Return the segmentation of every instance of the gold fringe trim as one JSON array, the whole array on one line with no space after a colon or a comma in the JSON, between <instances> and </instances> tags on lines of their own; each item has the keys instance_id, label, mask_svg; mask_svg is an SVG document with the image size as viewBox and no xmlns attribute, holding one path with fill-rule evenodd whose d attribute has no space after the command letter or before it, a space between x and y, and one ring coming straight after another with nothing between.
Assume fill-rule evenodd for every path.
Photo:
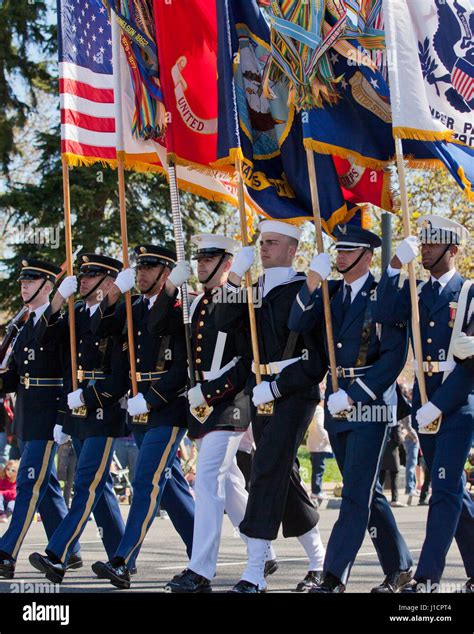
<instances>
[{"instance_id":1,"label":"gold fringe trim","mask_svg":"<svg viewBox=\"0 0 474 634\"><path fill-rule=\"evenodd\" d=\"M420 140L421 141L437 141L441 140L452 141L454 137L454 131L447 130L442 132L438 132L427 130L420 130L415 128L405 127L393 127L393 135L395 138Z\"/></svg>"},{"instance_id":2,"label":"gold fringe trim","mask_svg":"<svg viewBox=\"0 0 474 634\"><path fill-rule=\"evenodd\" d=\"M234 165L221 165L219 169L211 167L210 165L204 165L179 157L174 153L167 153L167 161L183 167L189 167L201 173L217 179L220 178L228 178L235 170Z\"/></svg>"},{"instance_id":3,"label":"gold fringe trim","mask_svg":"<svg viewBox=\"0 0 474 634\"><path fill-rule=\"evenodd\" d=\"M338 146L317 141L310 138L303 139L304 147L322 154L335 155L345 159L353 158L359 166L378 170L382 170L386 168L390 162L375 159L364 156L352 150Z\"/></svg>"},{"instance_id":4,"label":"gold fringe trim","mask_svg":"<svg viewBox=\"0 0 474 634\"><path fill-rule=\"evenodd\" d=\"M466 176L465 172L462 166L460 166L457 171L458 175L465 187L464 191L463 189L465 195L469 201L474 201L474 192L472 189L472 185L471 183Z\"/></svg>"}]
</instances>

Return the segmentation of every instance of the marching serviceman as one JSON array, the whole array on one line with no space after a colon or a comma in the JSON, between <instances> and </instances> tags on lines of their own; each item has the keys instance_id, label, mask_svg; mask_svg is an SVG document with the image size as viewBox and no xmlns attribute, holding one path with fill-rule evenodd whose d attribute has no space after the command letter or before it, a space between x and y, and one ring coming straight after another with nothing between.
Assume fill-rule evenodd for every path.
<instances>
[{"instance_id":1,"label":"marching serviceman","mask_svg":"<svg viewBox=\"0 0 474 634\"><path fill-rule=\"evenodd\" d=\"M474 387L472 365L455 357L456 353L467 357L460 334L472 326L474 286L456 271L455 260L460 247L468 238L468 231L455 221L437 215L428 215L419 219L421 244L422 265L430 274L430 279L417 285L424 372L428 402L422 406L417 376L413 393L414 426L418 428L422 451L432 477L432 489L425 538L414 578L402 592L426 592L437 590L445 565L445 559L453 539L457 541L468 579L463 591L474 592L474 503L464 486L463 469L471 447L474 428ZM400 268L416 258L419 250L418 239L413 236L402 241L381 280L378 290L378 321L389 324L403 320L410 323L411 306L408 282L399 287ZM439 431L433 430L432 422Z\"/></svg>"},{"instance_id":2,"label":"marching serviceman","mask_svg":"<svg viewBox=\"0 0 474 634\"><path fill-rule=\"evenodd\" d=\"M51 263L37 259L24 259L19 279L21 286L21 296L30 313L15 342L8 369L0 375L0 392L17 392L14 416L14 430L23 447L17 482L17 497L10 525L0 539L0 576L13 579L18 553L35 513L39 509L49 539L68 512L59 484L55 476L54 460L57 447L53 439L53 431L58 418L58 407L62 393L65 351L59 341L53 335L47 343L39 342L37 335L46 321L44 313L49 308L49 297L61 268ZM67 564L69 568L78 568L83 566L79 553L79 548L77 544ZM64 281L59 287L59 293L64 292ZM50 328L56 331L57 325Z\"/></svg>"},{"instance_id":3,"label":"marching serviceman","mask_svg":"<svg viewBox=\"0 0 474 634\"><path fill-rule=\"evenodd\" d=\"M204 290L194 300L190 309L192 324L192 346L197 384L187 392L191 411L188 415L189 436L197 441L199 450L195 486L195 517L192 555L188 567L168 583L165 589L171 592L207 592L211 590L211 580L215 577L224 511L236 528L243 519L248 497L243 476L236 462L236 454L242 437L250 422L250 401L244 390L250 372L251 362L250 341L246 323L241 323L230 333L219 332L214 321L216 303L221 300L237 242L227 237L213 234L201 234L191 239L197 246L198 276ZM182 319L171 325L177 289L191 276L188 263L179 263L166 283L166 292L161 295L152 310L149 327L154 332L162 334L172 328L183 328ZM267 574L277 569L276 561L267 561ZM199 408L213 408L201 419L197 414Z\"/></svg>"},{"instance_id":4,"label":"marching serviceman","mask_svg":"<svg viewBox=\"0 0 474 634\"><path fill-rule=\"evenodd\" d=\"M250 377L248 389L252 391L252 424L256 445L253 461L249 496L245 515L239 529L247 538L248 563L240 580L231 591L241 593L257 593L265 590L265 564L272 540L276 539L281 524L284 537L298 537L309 558L309 571L305 578L297 587L297 591L306 591L318 581L324 557L324 550L317 525L319 516L300 480L297 452L320 399L318 383L324 378L326 362L320 337L301 336L290 332L287 325L292 303L306 278L292 268L301 232L299 228L280 221L262 221L260 225L260 251L264 274L253 289L257 294L255 308L260 351L262 382L255 386L255 377ZM216 329L231 333L241 322L248 321L247 295L240 288L242 278L254 262L254 247L243 247L234 258L226 287L227 296L216 305ZM267 405L261 415L254 409L261 405Z\"/></svg>"},{"instance_id":5,"label":"marching serviceman","mask_svg":"<svg viewBox=\"0 0 474 634\"><path fill-rule=\"evenodd\" d=\"M130 588L130 575L144 539L155 517L162 498L174 476L173 467L180 442L186 432L186 407L185 390L187 378L187 361L184 334L180 331L168 336L153 336L148 330L150 310L162 291L176 261L176 254L162 246L142 245L135 249L137 260L137 283L142 295L132 297L134 338L136 359L137 395L128 400L129 419L133 429L139 428L141 436L133 488L134 494L123 537L113 557L107 562L96 562L93 566L94 572L100 577L109 579L115 587ZM116 308L116 302L120 293L133 288L135 276L131 268L119 273L115 284L100 306L98 330L118 327L126 343L126 316L124 302ZM176 486L172 491L175 497L172 516L169 504L167 507L170 517L185 543L189 557L191 553L194 515L194 501L187 487Z\"/></svg>"},{"instance_id":6,"label":"marching serviceman","mask_svg":"<svg viewBox=\"0 0 474 634\"><path fill-rule=\"evenodd\" d=\"M60 444L72 436L79 451L74 481L74 494L70 510L49 540L45 555L35 552L29 556L30 563L54 583L61 583L66 570L64 563L80 537L92 512L108 555L113 556L124 534L124 524L110 477L110 469L114 448L114 439L126 435L126 421L121 409L120 401L129 390L128 361L121 339L117 336L102 338L91 332L91 318L122 268L122 263L112 257L96 254L83 254L80 259L80 293L83 300L75 303L75 317L78 390L72 391L72 380L70 367L64 373L64 383L66 388L68 411L64 416L63 426L57 425L54 431L55 440ZM63 297L58 293L45 315L51 325L58 317ZM59 319L59 336L64 342L67 351L69 340L69 320L66 314ZM72 276L63 283L71 283L71 295L77 285L76 277ZM47 328L43 341L48 340L51 329ZM54 336L58 337L57 328Z\"/></svg>"},{"instance_id":7,"label":"marching serviceman","mask_svg":"<svg viewBox=\"0 0 474 634\"><path fill-rule=\"evenodd\" d=\"M411 579L412 560L406 544L397 528L392 511L378 481L380 466L390 425L396 424L396 380L405 363L408 343L406 327L397 324L380 329L374 317L376 305L376 283L370 270L374 249L381 245L381 239L371 232L355 226L339 225L335 230L337 257L336 266L343 279L329 282L329 289L339 389L333 393L330 375L327 379L325 424L338 465L343 477L342 505L327 546L322 583L309 592L337 593L344 592L352 566L368 530L386 577L372 592L396 592ZM290 329L300 332L325 329L322 295L318 285L329 275L331 268L329 254L315 255L311 263L307 281L298 294L292 309L289 324Z\"/></svg>"}]
</instances>

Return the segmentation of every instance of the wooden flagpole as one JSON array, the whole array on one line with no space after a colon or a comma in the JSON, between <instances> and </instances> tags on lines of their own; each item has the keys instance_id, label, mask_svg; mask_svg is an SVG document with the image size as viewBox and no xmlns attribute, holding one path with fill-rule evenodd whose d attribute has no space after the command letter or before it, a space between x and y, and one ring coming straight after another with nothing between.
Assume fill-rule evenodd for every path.
<instances>
[{"instance_id":1,"label":"wooden flagpole","mask_svg":"<svg viewBox=\"0 0 474 634\"><path fill-rule=\"evenodd\" d=\"M125 189L125 169L122 114L121 93L120 36L120 31L116 14L111 11L112 40L114 67L114 89L116 136L116 142L118 177L118 185L123 265L125 269L129 267L128 242ZM131 294L129 290L125 294L126 316L132 390L133 397L137 395L138 391L136 373L136 358L134 341L133 320Z\"/></svg>"},{"instance_id":2,"label":"wooden flagpole","mask_svg":"<svg viewBox=\"0 0 474 634\"><path fill-rule=\"evenodd\" d=\"M322 231L322 226L318 191L317 178L313 150L306 147L306 152L311 194L314 224L316 235L316 244L318 253L324 253L324 245ZM333 331L332 324L328 282L325 280L322 281L322 293L327 342L331 375L332 390L334 394L339 388Z\"/></svg>"}]
</instances>

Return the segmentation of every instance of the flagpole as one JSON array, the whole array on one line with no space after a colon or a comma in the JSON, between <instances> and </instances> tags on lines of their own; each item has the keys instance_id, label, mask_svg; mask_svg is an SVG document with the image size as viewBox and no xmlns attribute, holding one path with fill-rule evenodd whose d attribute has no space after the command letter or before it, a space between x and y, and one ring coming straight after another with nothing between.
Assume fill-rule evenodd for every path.
<instances>
[{"instance_id":1,"label":"flagpole","mask_svg":"<svg viewBox=\"0 0 474 634\"><path fill-rule=\"evenodd\" d=\"M73 275L72 233L71 222L70 199L69 167L65 156L63 154L62 161L63 194L64 206L65 242L66 250L66 273L69 277ZM77 373L77 353L75 319L75 304L74 297L72 294L68 299L68 310L69 324L72 386L73 391L77 390L78 386Z\"/></svg>"},{"instance_id":2,"label":"flagpole","mask_svg":"<svg viewBox=\"0 0 474 634\"><path fill-rule=\"evenodd\" d=\"M418 373L418 383L422 405L428 401L426 390L425 379L423 369L423 360L418 300L417 287L414 261L411 261L408 265L409 284L412 309L412 327L413 343L416 365ZM403 153L402 140L394 137L395 142L397 166L400 188L403 227L405 238L410 237L411 233L410 225L408 195L406 181L406 176Z\"/></svg>"},{"instance_id":3,"label":"flagpole","mask_svg":"<svg viewBox=\"0 0 474 634\"><path fill-rule=\"evenodd\" d=\"M114 85L115 118L116 132L116 144L118 175L118 185L122 250L123 267L128 268L129 264L125 188L125 169L123 135L123 131L120 77L121 73L120 60L120 30L117 21L117 15L111 12L111 20L112 40L114 67L113 71ZM133 317L131 297L131 291L126 291L125 298L128 342L132 391L133 396L137 395L138 391L136 373L136 360L133 325Z\"/></svg>"},{"instance_id":4,"label":"flagpole","mask_svg":"<svg viewBox=\"0 0 474 634\"><path fill-rule=\"evenodd\" d=\"M247 294L251 340L256 382L257 385L261 383L260 358L255 309L253 298L253 289L250 270L245 273L245 285ZM244 185L242 175L242 170L241 159L237 158L235 165L237 178L237 183L238 203L241 233L241 240L243 247L248 246L248 235L246 218ZM258 407L257 412L261 415L271 415L273 412L273 401Z\"/></svg>"},{"instance_id":5,"label":"flagpole","mask_svg":"<svg viewBox=\"0 0 474 634\"><path fill-rule=\"evenodd\" d=\"M311 194L314 224L316 235L316 244L318 253L324 253L324 248L319 200L317 179L313 149L306 148L306 152ZM333 393L339 389L334 341L328 283L327 280L322 280L322 291L324 315L326 331L332 387Z\"/></svg>"}]
</instances>

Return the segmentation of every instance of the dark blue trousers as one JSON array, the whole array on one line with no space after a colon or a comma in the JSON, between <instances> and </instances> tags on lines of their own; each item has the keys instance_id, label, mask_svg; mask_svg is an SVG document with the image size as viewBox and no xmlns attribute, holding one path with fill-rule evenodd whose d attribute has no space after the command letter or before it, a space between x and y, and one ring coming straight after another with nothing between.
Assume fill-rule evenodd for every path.
<instances>
[{"instance_id":1,"label":"dark blue trousers","mask_svg":"<svg viewBox=\"0 0 474 634\"><path fill-rule=\"evenodd\" d=\"M137 461L135 479L133 483L134 494L123 538L116 553L116 557L121 557L129 568L134 566L143 541L154 519L161 501L162 494L172 476L172 465L181 440L186 432L184 428L163 426L151 429L146 432L142 441ZM192 520L190 528L192 532L194 523Z\"/></svg>"},{"instance_id":2,"label":"dark blue trousers","mask_svg":"<svg viewBox=\"0 0 474 634\"><path fill-rule=\"evenodd\" d=\"M70 510L52 536L46 549L48 553L52 553L62 561L66 562L78 541L85 527L92 512L108 555L112 556L124 533L124 525L117 500L110 483L110 466L113 456L114 439L110 437L90 437L81 442L74 482L74 494Z\"/></svg>"},{"instance_id":3,"label":"dark blue trousers","mask_svg":"<svg viewBox=\"0 0 474 634\"><path fill-rule=\"evenodd\" d=\"M39 511L47 535L49 539L68 512L56 474L54 462L57 446L54 441L40 440L32 440L21 444L21 458L17 481L17 496L13 513L8 529L0 539L0 549L16 559L21 546L36 512ZM79 555L79 545L76 544L75 549L71 551Z\"/></svg>"},{"instance_id":4,"label":"dark blue trousers","mask_svg":"<svg viewBox=\"0 0 474 634\"><path fill-rule=\"evenodd\" d=\"M446 556L454 537L458 546L468 578L474 577L474 503L465 488L464 466L471 447L473 437L472 426L468 425L464 428L450 426L450 420L442 420L439 433L431 435L420 433L419 436L423 454L432 478L432 494L430 501L425 538L420 555L415 577L418 581L431 581L431 583L439 583L444 569Z\"/></svg>"},{"instance_id":5,"label":"dark blue trousers","mask_svg":"<svg viewBox=\"0 0 474 634\"><path fill-rule=\"evenodd\" d=\"M186 547L186 551L189 558L191 558L192 545L193 539L194 515L194 499L190 491L189 485L183 475L180 460L175 450L174 456L166 483L161 495L160 507L167 512L175 529L180 536ZM133 433L137 445L140 449L145 434L138 432Z\"/></svg>"},{"instance_id":6,"label":"dark blue trousers","mask_svg":"<svg viewBox=\"0 0 474 634\"><path fill-rule=\"evenodd\" d=\"M401 570L408 570L412 565L412 559L404 539L398 530L391 508L382 491L378 478L382 458L387 438L388 429L384 424L361 424L357 427L347 431L336 433L329 431L330 442L343 478L342 503L338 519L334 526L328 543L324 565L324 572L330 572L346 584L353 564L364 539L366 530L369 532L385 575Z\"/></svg>"}]
</instances>

